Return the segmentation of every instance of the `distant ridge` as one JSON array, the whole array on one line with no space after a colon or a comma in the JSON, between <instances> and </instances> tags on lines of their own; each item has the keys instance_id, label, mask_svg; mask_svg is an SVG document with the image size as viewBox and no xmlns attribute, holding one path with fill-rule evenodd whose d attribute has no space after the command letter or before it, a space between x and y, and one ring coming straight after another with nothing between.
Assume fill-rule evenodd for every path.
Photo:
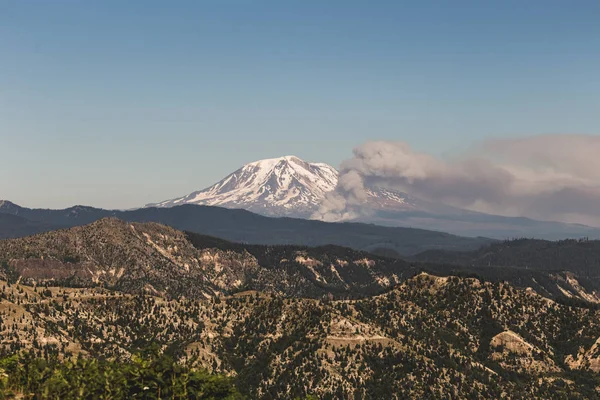
<instances>
[{"instance_id":1,"label":"distant ridge","mask_svg":"<svg viewBox=\"0 0 600 400\"><path fill-rule=\"evenodd\" d=\"M441 232L408 228L388 227L359 223L331 223L309 220L289 218L272 218L259 215L245 210L236 210L207 206L185 205L168 208L146 208L128 211L119 211L77 206L61 210L48 210L24 208L15 205L9 209L0 209L0 213L16 215L29 221L36 229L35 233L61 228L85 225L106 217L113 217L132 222L158 222L177 229L209 235L237 242L257 244L290 244L312 246L331 244L367 251L383 251L390 256L409 255L432 249L451 250L474 250L492 240L484 238L470 238L457 236ZM8 231L4 237L16 237L25 235ZM0 232L6 227L0 225Z\"/></svg>"}]
</instances>

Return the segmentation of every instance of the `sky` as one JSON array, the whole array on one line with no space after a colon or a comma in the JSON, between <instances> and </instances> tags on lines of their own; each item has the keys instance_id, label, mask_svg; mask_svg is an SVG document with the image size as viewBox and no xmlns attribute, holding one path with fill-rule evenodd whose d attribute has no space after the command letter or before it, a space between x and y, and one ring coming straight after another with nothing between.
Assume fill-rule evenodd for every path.
<instances>
[{"instance_id":1,"label":"sky","mask_svg":"<svg viewBox=\"0 0 600 400\"><path fill-rule=\"evenodd\" d=\"M600 2L595 0L461 1L170 1L68 1L0 0L0 197L28 207L60 208L80 204L109 208L129 208L180 196L208 186L249 161L292 154L307 160L340 165L359 145L372 140L406 142L415 150L443 158L490 140L552 134L600 135Z\"/></svg>"}]
</instances>

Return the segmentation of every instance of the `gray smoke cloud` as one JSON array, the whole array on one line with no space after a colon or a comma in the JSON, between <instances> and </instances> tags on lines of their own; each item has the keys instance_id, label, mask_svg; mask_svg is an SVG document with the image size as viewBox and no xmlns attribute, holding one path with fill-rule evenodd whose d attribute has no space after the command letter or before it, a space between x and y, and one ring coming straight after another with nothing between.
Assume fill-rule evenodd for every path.
<instances>
[{"instance_id":1,"label":"gray smoke cloud","mask_svg":"<svg viewBox=\"0 0 600 400\"><path fill-rule=\"evenodd\" d=\"M454 159L446 160L413 150L407 143L382 141L367 142L354 149L354 156L341 164L340 179L336 191L328 194L314 218L330 221L339 221L353 218L365 213L366 187L377 186L403 191L420 198L470 210L509 216L524 216L537 219L577 223L600 226L600 136L586 135L542 135L527 138L487 140Z\"/></svg>"}]
</instances>

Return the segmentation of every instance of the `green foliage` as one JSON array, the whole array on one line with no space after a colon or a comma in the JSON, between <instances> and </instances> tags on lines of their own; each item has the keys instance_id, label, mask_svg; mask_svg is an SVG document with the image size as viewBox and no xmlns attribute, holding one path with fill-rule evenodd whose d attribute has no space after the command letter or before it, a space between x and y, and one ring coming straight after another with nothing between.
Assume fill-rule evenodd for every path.
<instances>
[{"instance_id":1,"label":"green foliage","mask_svg":"<svg viewBox=\"0 0 600 400\"><path fill-rule=\"evenodd\" d=\"M119 362L96 359L79 358L61 361L55 358L48 360L32 357L29 352L0 359L0 398L51 399L122 399L126 398L149 399L202 399L213 400L224 399L231 400L243 398L235 387L231 378L221 375L211 374L204 370L191 368L177 363L170 357L152 352L143 356L135 356L128 362Z\"/></svg>"}]
</instances>

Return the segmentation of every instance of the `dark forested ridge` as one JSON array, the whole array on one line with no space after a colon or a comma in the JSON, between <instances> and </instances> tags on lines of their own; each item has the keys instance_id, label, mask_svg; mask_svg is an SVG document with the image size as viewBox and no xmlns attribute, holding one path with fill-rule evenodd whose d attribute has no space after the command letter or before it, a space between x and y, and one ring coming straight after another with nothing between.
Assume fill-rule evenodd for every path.
<instances>
[{"instance_id":1,"label":"dark forested ridge","mask_svg":"<svg viewBox=\"0 0 600 400\"><path fill-rule=\"evenodd\" d=\"M16 215L0 213L0 240L3 239L28 236L43 232L50 231L58 228L59 227L41 223L33 222Z\"/></svg>"},{"instance_id":2,"label":"dark forested ridge","mask_svg":"<svg viewBox=\"0 0 600 400\"><path fill-rule=\"evenodd\" d=\"M526 268L538 270L566 270L591 276L600 276L600 241L596 240L575 239L555 241L551 241L523 238L492 243L473 251L463 252L451 252L439 250L429 250L416 255L412 258L419 261L438 262L468 266L508 266Z\"/></svg>"},{"instance_id":3,"label":"dark forested ridge","mask_svg":"<svg viewBox=\"0 0 600 400\"><path fill-rule=\"evenodd\" d=\"M517 278L545 295L555 296L560 295L578 297L578 288L573 286L579 285L590 293L595 291L600 292L600 241L582 239L572 240L551 241L531 239L515 239L490 244L478 250L466 252L452 252L436 250L427 251L411 257L412 260L437 264L442 263L453 265L455 271L469 271L488 278L497 280L502 279L516 283ZM556 281L553 285L543 285L543 281L550 280ZM598 295L595 295L588 300L598 301ZM545 286L545 289L539 290L541 286Z\"/></svg>"},{"instance_id":4,"label":"dark forested ridge","mask_svg":"<svg viewBox=\"0 0 600 400\"><path fill-rule=\"evenodd\" d=\"M62 210L28 209L6 201L0 203L0 214L9 214L25 218L34 229L29 232L19 232L0 223L0 237L18 237L50 230L85 225L106 217L113 217L132 222L157 222L174 228L222 238L237 242L256 244L284 244L314 246L332 244L360 250L389 249L397 254L410 255L430 249L472 250L490 242L490 239L462 237L441 232L408 228L397 228L358 223L329 223L310 220L287 218L271 218L258 215L247 211L206 206L186 205L169 208L146 208L128 211L106 210L82 206L77 206Z\"/></svg>"}]
</instances>

